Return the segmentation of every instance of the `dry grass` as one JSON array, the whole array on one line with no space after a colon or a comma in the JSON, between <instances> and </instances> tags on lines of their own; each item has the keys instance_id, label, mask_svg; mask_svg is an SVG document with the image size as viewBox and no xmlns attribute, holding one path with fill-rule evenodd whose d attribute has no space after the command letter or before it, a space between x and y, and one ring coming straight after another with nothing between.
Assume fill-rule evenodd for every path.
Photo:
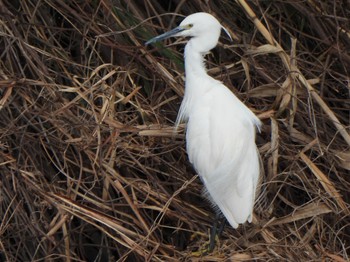
<instances>
[{"instance_id":1,"label":"dry grass","mask_svg":"<svg viewBox=\"0 0 350 262\"><path fill-rule=\"evenodd\" d=\"M350 5L349 1L215 1L155 1L32 1L0 1L0 124L1 216L0 231L0 260L13 261L116 261L228 261L345 261L349 259L350 224L350 138L349 134L350 82ZM176 25L182 16L199 11L212 12L237 38L233 44L223 37L220 44L208 58L209 74L222 81L262 118L264 127L257 140L265 167L266 203L258 208L255 222L234 230L227 225L212 254L206 253L208 231L215 216L208 202L201 195L202 185L189 164L185 153L183 131L173 135L173 125L183 92L184 77L183 73L182 42L167 41L168 47L143 47L146 40Z\"/></svg>"}]
</instances>

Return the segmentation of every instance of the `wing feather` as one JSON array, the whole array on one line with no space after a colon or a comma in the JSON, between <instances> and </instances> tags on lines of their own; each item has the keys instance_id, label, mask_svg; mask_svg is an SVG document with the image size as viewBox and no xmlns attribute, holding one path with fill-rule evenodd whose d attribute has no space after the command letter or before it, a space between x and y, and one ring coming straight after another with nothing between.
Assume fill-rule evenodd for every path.
<instances>
[{"instance_id":1,"label":"wing feather","mask_svg":"<svg viewBox=\"0 0 350 262\"><path fill-rule=\"evenodd\" d=\"M192 103L190 112L188 112L188 121L186 137L187 143L187 152L191 162L202 179L211 198L218 206L230 223L234 228L248 220L250 222L255 198L255 194L259 176L259 158L255 141L255 136L256 128L260 128L260 121L235 95L218 81L215 86L202 95L200 99L200 103Z\"/></svg>"}]
</instances>

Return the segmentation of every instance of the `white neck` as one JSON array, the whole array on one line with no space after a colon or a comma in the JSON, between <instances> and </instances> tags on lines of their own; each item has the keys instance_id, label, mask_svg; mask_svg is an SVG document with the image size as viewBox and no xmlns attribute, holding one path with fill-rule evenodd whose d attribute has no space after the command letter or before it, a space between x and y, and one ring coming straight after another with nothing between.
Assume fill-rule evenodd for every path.
<instances>
[{"instance_id":1,"label":"white neck","mask_svg":"<svg viewBox=\"0 0 350 262\"><path fill-rule=\"evenodd\" d=\"M208 87L202 83L208 83L215 79L213 79L207 74L204 61L204 53L201 53L198 49L194 48L196 45L196 41L192 41L195 39L191 39L185 47L184 55L185 61L185 72L186 82L185 93L178 115L176 122L176 126L184 120L186 120L189 116L189 112L191 111L191 107L193 106L197 99L201 99L202 95ZM204 81L210 79L210 81Z\"/></svg>"},{"instance_id":2,"label":"white neck","mask_svg":"<svg viewBox=\"0 0 350 262\"><path fill-rule=\"evenodd\" d=\"M187 44L185 47L184 57L185 61L185 67L186 79L191 78L194 76L201 77L207 76L204 58L204 54L203 54L194 48L195 44L195 43L194 39L191 39Z\"/></svg>"}]
</instances>

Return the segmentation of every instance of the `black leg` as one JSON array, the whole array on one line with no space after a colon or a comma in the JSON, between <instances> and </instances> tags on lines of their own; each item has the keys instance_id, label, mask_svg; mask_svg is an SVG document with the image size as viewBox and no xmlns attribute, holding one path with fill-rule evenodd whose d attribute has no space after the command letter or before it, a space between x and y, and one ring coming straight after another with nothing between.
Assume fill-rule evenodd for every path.
<instances>
[{"instance_id":1,"label":"black leg","mask_svg":"<svg viewBox=\"0 0 350 262\"><path fill-rule=\"evenodd\" d=\"M221 223L218 229L217 233L218 237L220 237L222 233L227 222L226 218L225 218L221 216L222 220L221 219Z\"/></svg>"},{"instance_id":2,"label":"black leg","mask_svg":"<svg viewBox=\"0 0 350 262\"><path fill-rule=\"evenodd\" d=\"M220 214L217 214L214 221L212 228L211 227L209 238L208 253L210 253L214 250L216 242L216 237L220 237L221 233L222 234L224 227L226 223L226 219ZM220 222L221 219L221 224Z\"/></svg>"}]
</instances>

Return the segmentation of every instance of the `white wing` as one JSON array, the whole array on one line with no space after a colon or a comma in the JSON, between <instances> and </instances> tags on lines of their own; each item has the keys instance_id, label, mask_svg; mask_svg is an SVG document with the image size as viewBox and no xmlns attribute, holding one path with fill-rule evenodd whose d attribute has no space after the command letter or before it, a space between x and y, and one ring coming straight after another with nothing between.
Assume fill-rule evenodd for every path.
<instances>
[{"instance_id":1,"label":"white wing","mask_svg":"<svg viewBox=\"0 0 350 262\"><path fill-rule=\"evenodd\" d=\"M193 94L190 109L186 112L188 119L187 131L186 135L187 143L187 152L191 162L202 179L213 202L218 206L229 222L234 228L248 220L250 223L255 198L255 194L259 176L259 160L257 148L255 142L255 137L256 127L260 128L260 121L237 97L220 82L213 79L209 85L202 86L203 94ZM189 101L184 101L188 105Z\"/></svg>"}]
</instances>

